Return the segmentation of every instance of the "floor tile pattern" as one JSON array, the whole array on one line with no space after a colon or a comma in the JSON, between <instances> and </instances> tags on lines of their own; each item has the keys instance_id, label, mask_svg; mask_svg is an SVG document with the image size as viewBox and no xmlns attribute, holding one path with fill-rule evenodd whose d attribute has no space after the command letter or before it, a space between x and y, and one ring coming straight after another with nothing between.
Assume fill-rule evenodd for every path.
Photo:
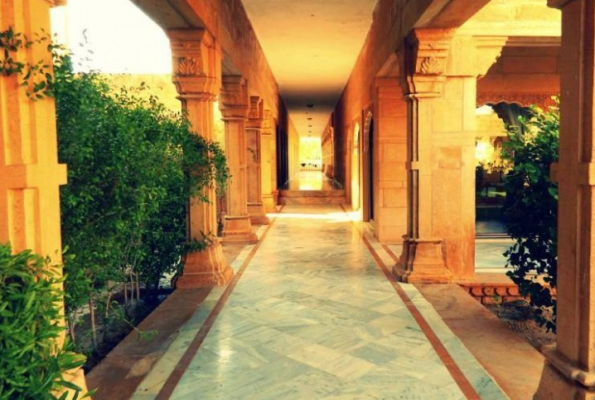
<instances>
[{"instance_id":1,"label":"floor tile pattern","mask_svg":"<svg viewBox=\"0 0 595 400\"><path fill-rule=\"evenodd\" d=\"M464 396L422 331L375 263L360 237L360 233L339 208L289 206L280 215L248 267L171 397L175 400L207 399L288 399L404 399L464 399ZM481 378L491 380L479 366ZM506 399L495 395L489 399ZM137 399L152 398L148 394Z\"/></svg>"}]
</instances>

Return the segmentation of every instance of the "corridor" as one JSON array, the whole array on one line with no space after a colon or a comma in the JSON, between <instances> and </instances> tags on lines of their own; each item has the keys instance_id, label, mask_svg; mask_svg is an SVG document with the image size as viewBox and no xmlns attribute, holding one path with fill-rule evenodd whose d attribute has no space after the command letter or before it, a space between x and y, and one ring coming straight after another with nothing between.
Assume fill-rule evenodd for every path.
<instances>
[{"instance_id":1,"label":"corridor","mask_svg":"<svg viewBox=\"0 0 595 400\"><path fill-rule=\"evenodd\" d=\"M508 398L443 322L432 307L412 285L397 284L387 278L392 259L341 206L285 206L274 218L272 224L259 230L260 243L246 247L234 264L237 276L227 289L215 289L205 303L181 330L180 335L137 389L133 400L282 399L385 399L438 399L442 400L467 399L499 400Z\"/></svg>"}]
</instances>

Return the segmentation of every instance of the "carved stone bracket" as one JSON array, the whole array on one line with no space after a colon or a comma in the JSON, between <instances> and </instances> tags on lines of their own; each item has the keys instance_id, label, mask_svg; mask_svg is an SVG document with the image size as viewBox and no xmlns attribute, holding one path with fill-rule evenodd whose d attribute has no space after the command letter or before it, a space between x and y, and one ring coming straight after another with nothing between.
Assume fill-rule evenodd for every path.
<instances>
[{"instance_id":1,"label":"carved stone bracket","mask_svg":"<svg viewBox=\"0 0 595 400\"><path fill-rule=\"evenodd\" d=\"M223 117L223 120L242 119L248 118L249 106L249 100L247 82L242 76L224 76L222 82L222 86L220 94L220 100L219 107Z\"/></svg>"},{"instance_id":2,"label":"carved stone bracket","mask_svg":"<svg viewBox=\"0 0 595 400\"><path fill-rule=\"evenodd\" d=\"M445 78L442 76L446 70L450 46L450 42L454 35L455 30L445 29L415 29L409 36L405 47L401 56L405 58L405 62L407 74L406 82L408 93L412 94L423 93L441 93L443 83Z\"/></svg>"},{"instance_id":3,"label":"carved stone bracket","mask_svg":"<svg viewBox=\"0 0 595 400\"><path fill-rule=\"evenodd\" d=\"M250 101L248 117L248 121L246 127L247 129L258 130L262 130L264 125L264 104L262 99L258 96L251 96Z\"/></svg>"},{"instance_id":4,"label":"carved stone bracket","mask_svg":"<svg viewBox=\"0 0 595 400\"><path fill-rule=\"evenodd\" d=\"M173 67L173 74L172 79L182 97L189 95L194 95L206 93L212 95L218 95L220 86L221 66L221 51L212 35L206 29L175 29L166 31L171 43Z\"/></svg>"},{"instance_id":5,"label":"carved stone bracket","mask_svg":"<svg viewBox=\"0 0 595 400\"><path fill-rule=\"evenodd\" d=\"M508 38L500 36L501 37L475 37L474 39L476 51L476 69L475 74L480 78L486 75L491 66L496 63L502 52L502 50Z\"/></svg>"}]
</instances>

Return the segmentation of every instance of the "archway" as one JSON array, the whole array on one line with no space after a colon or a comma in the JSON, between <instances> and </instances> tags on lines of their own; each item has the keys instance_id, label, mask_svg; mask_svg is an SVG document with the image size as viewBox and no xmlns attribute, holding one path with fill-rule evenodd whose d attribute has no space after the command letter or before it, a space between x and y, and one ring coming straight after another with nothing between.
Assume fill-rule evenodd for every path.
<instances>
[{"instance_id":1,"label":"archway","mask_svg":"<svg viewBox=\"0 0 595 400\"><path fill-rule=\"evenodd\" d=\"M363 162L363 177L362 181L363 195L363 221L374 221L374 165L374 120L371 112L368 112L365 120L364 129Z\"/></svg>"},{"instance_id":2,"label":"archway","mask_svg":"<svg viewBox=\"0 0 595 400\"><path fill-rule=\"evenodd\" d=\"M356 211L360 209L360 138L360 126L357 122L354 127L352 139L351 154L351 202L352 210Z\"/></svg>"}]
</instances>

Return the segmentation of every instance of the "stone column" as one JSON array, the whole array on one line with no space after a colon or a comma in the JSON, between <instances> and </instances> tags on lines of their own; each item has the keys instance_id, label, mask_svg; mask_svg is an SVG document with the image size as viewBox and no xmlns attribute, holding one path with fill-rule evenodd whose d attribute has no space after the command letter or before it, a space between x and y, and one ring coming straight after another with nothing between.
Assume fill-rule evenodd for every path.
<instances>
[{"instance_id":1,"label":"stone column","mask_svg":"<svg viewBox=\"0 0 595 400\"><path fill-rule=\"evenodd\" d=\"M264 225L269 224L269 220L266 216L262 198L262 180L261 165L263 161L262 157L261 140L261 132L263 131L264 117L264 108L262 99L258 96L250 96L250 103L249 116L246 128L247 148L247 202L248 212L252 224L259 225Z\"/></svg>"},{"instance_id":2,"label":"stone column","mask_svg":"<svg viewBox=\"0 0 595 400\"><path fill-rule=\"evenodd\" d=\"M271 111L266 109L264 111L264 116L260 139L261 137L261 167L262 201L265 212L269 213L273 213L277 212L276 205L273 193L273 187L276 187L276 177L274 174L276 162L275 161L276 154L275 147L275 131L274 122L271 116Z\"/></svg>"},{"instance_id":3,"label":"stone column","mask_svg":"<svg viewBox=\"0 0 595 400\"><path fill-rule=\"evenodd\" d=\"M559 187L558 226L557 326L556 346L545 350L546 363L535 400L567 399L580 400L595 400L595 217L595 123L593 113L595 101L594 89L595 51L595 0L550 0L548 4L562 9L561 80L561 97L560 156L556 174Z\"/></svg>"},{"instance_id":4,"label":"stone column","mask_svg":"<svg viewBox=\"0 0 595 400\"><path fill-rule=\"evenodd\" d=\"M474 274L475 228L475 125L476 85L477 77L483 75L499 54L505 39L492 43L470 37L454 38L454 31L442 29L424 29L414 31L408 39L404 55L406 88L409 100L408 115L408 226L401 257L393 271L403 282L446 282L471 278Z\"/></svg>"},{"instance_id":5,"label":"stone column","mask_svg":"<svg viewBox=\"0 0 595 400\"><path fill-rule=\"evenodd\" d=\"M67 182L66 166L58 162L55 102L50 98L33 101L26 96L26 88L20 86L20 77L0 75L0 150L0 243L12 245L13 254L28 249L41 256L49 258L51 267L56 274L61 275L62 252L59 187ZM16 33L23 33L29 38L35 38L36 34L50 31L50 7L59 4L51 1L35 0L24 2L17 0L6 0L1 3L0 18L0 30L5 31L11 26ZM21 49L11 54L15 61L35 63L42 61L50 66L52 59L44 44L35 44L27 49ZM87 391L83 369L70 371L66 379Z\"/></svg>"},{"instance_id":6,"label":"stone column","mask_svg":"<svg viewBox=\"0 0 595 400\"><path fill-rule=\"evenodd\" d=\"M257 237L253 232L247 205L247 168L246 123L249 109L247 83L241 76L224 76L220 99L220 108L225 126L225 149L231 176L227 191L227 214L224 219L223 236L224 243L257 243Z\"/></svg>"},{"instance_id":7,"label":"stone column","mask_svg":"<svg viewBox=\"0 0 595 400\"><path fill-rule=\"evenodd\" d=\"M408 178L407 165L407 102L398 81L392 78L378 78L376 82L375 116L376 133L376 146L373 158L377 182L375 182L377 189L375 200L377 208L374 218L376 224L375 235L380 243L400 243L407 231L407 182Z\"/></svg>"},{"instance_id":8,"label":"stone column","mask_svg":"<svg viewBox=\"0 0 595 400\"><path fill-rule=\"evenodd\" d=\"M214 103L220 87L221 52L211 34L204 29L184 29L182 30L171 30L167 32L170 39L173 59L173 81L179 94L179 98L195 133L209 140L213 140L214 110ZM204 235L208 235L212 241L205 251L188 253L182 274L177 283L177 288L181 289L224 285L230 281L233 276L233 271L224 259L220 240L217 236L216 207L216 195L214 187L204 188L203 195L210 201L204 202L197 198L190 199L189 212L189 239L202 240Z\"/></svg>"}]
</instances>

